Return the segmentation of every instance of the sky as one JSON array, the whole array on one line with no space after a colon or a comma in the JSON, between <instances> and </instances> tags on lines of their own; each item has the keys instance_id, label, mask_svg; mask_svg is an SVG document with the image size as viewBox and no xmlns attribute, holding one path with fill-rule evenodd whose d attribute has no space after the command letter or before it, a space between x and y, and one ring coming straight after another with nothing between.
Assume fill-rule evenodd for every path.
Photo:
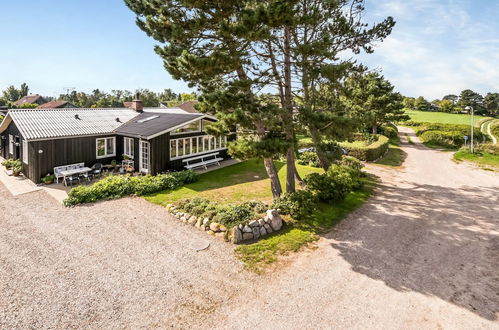
<instances>
[{"instance_id":1,"label":"sky","mask_svg":"<svg viewBox=\"0 0 499 330\"><path fill-rule=\"evenodd\" d=\"M153 50L155 42L135 25L135 16L124 4L123 0L0 0L0 91L12 84L18 86L25 81L30 87L30 92L50 96L57 96L65 92L66 87L89 92L97 87L102 90L147 88L158 92L168 87L177 92L188 91L186 83L172 79L164 69L160 58ZM393 16L397 23L392 33L384 42L377 45L374 54L360 54L357 59L370 68L380 70L395 86L398 91L407 96L423 96L431 100L469 88L483 94L490 92L499 92L499 1L493 0L366 0L367 9L365 19L367 23L378 22L388 16Z\"/></svg>"}]
</instances>

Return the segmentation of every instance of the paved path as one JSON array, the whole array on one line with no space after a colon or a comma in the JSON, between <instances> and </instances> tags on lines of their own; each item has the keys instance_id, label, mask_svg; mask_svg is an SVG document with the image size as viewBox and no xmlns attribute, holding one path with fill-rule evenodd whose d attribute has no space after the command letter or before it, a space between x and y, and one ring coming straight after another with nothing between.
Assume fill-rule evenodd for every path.
<instances>
[{"instance_id":1,"label":"paved path","mask_svg":"<svg viewBox=\"0 0 499 330\"><path fill-rule=\"evenodd\" d=\"M378 194L319 241L316 249L292 255L288 264L267 275L257 276L244 271L227 245L193 229L168 219L163 209L138 198L129 198L70 209L66 209L42 191L13 197L0 185L0 328L157 328L300 329L499 329L499 197L499 175L451 162L451 154L430 150L417 143L401 145L407 156L406 164L397 170L373 166L369 169L381 177ZM208 239L212 244L207 251L195 252L188 247L195 239Z\"/></svg>"}]
</instances>

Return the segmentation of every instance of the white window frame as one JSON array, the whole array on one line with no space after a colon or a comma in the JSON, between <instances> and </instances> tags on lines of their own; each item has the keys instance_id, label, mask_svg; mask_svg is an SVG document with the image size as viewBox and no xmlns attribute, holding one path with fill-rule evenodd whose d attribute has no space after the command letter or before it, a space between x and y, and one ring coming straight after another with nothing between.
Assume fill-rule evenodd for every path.
<instances>
[{"instance_id":1,"label":"white window frame","mask_svg":"<svg viewBox=\"0 0 499 330\"><path fill-rule=\"evenodd\" d=\"M116 156L116 137L103 137L101 138L96 138L96 159L99 159L112 157ZM98 154L98 141L100 140L104 140L104 148L105 154L100 156ZM114 140L113 141L113 153L111 154L107 154L108 147L107 142L110 139Z\"/></svg>"},{"instance_id":2,"label":"white window frame","mask_svg":"<svg viewBox=\"0 0 499 330\"><path fill-rule=\"evenodd\" d=\"M22 155L23 163L28 164L28 143L27 141L23 139L22 142Z\"/></svg>"},{"instance_id":3,"label":"white window frame","mask_svg":"<svg viewBox=\"0 0 499 330\"><path fill-rule=\"evenodd\" d=\"M13 135L9 134L9 154L12 155L14 154L14 140Z\"/></svg>"},{"instance_id":4,"label":"white window frame","mask_svg":"<svg viewBox=\"0 0 499 330\"><path fill-rule=\"evenodd\" d=\"M208 135L200 135L202 136L190 137L182 138L170 139L170 149L171 151L173 141L175 141L176 149L176 157L172 157L170 152L170 160L174 160L179 159L186 158L200 154L211 152L219 151L227 149L227 136L223 137L216 137ZM198 143L197 147L196 152L192 152L192 139L198 139ZM178 156L178 150L179 140L184 140L182 141L183 149L183 155ZM186 140L188 140L190 145L190 153L186 153L187 149L186 146ZM212 139L216 143L214 149L211 149ZM209 139L204 139L207 137ZM224 143L221 142L224 141Z\"/></svg>"},{"instance_id":5,"label":"white window frame","mask_svg":"<svg viewBox=\"0 0 499 330\"><path fill-rule=\"evenodd\" d=\"M134 138L124 137L124 144L123 142L124 150L123 155L125 155L133 159L134 157ZM127 149L127 145L128 143L128 147Z\"/></svg>"},{"instance_id":6,"label":"white window frame","mask_svg":"<svg viewBox=\"0 0 499 330\"><path fill-rule=\"evenodd\" d=\"M202 131L202 125L201 120L203 119L198 119L197 121L193 121L175 129L175 130L170 133L170 135L180 135L184 134L197 133ZM188 126L197 122L198 124L198 128L197 130L182 132L175 132L180 129L181 129L186 126Z\"/></svg>"}]
</instances>

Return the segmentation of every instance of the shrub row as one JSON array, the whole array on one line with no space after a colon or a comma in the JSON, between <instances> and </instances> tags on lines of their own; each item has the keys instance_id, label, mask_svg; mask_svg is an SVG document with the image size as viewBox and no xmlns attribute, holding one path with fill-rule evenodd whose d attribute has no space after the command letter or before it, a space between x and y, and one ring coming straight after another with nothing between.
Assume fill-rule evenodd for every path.
<instances>
[{"instance_id":1,"label":"shrub row","mask_svg":"<svg viewBox=\"0 0 499 330\"><path fill-rule=\"evenodd\" d=\"M204 198L194 198L181 200L176 203L176 209L198 217L207 218L212 221L222 224L229 228L245 223L250 220L256 218L267 210L267 205L259 201L250 201L239 204L223 204L213 203L209 200Z\"/></svg>"},{"instance_id":2,"label":"shrub row","mask_svg":"<svg viewBox=\"0 0 499 330\"><path fill-rule=\"evenodd\" d=\"M385 154L388 149L389 145L389 141L388 137L379 134L377 141L376 141L369 145L364 147L348 147L349 155L354 157L360 160L367 161L373 161L379 158Z\"/></svg>"},{"instance_id":3,"label":"shrub row","mask_svg":"<svg viewBox=\"0 0 499 330\"><path fill-rule=\"evenodd\" d=\"M392 124L388 124L380 127L380 133L390 139L396 139L398 136L398 130L396 126Z\"/></svg>"},{"instance_id":4,"label":"shrub row","mask_svg":"<svg viewBox=\"0 0 499 330\"><path fill-rule=\"evenodd\" d=\"M464 136L470 136L470 126L468 125L445 124L439 123L421 123L421 125L416 128L416 134L420 137L423 142L433 145L449 148L460 148L464 143ZM474 137L475 141L480 142L482 141L484 136L479 129L474 129Z\"/></svg>"},{"instance_id":5,"label":"shrub row","mask_svg":"<svg viewBox=\"0 0 499 330\"><path fill-rule=\"evenodd\" d=\"M180 172L175 172L153 176L151 175L141 176L119 175L114 175L108 176L90 186L79 186L71 189L67 197L64 201L64 206L71 206L83 203L89 203L101 200L119 198L124 196L137 195L139 196L153 193L168 189L175 189L185 184L193 182L197 180L197 174L192 171L184 171Z\"/></svg>"}]
</instances>

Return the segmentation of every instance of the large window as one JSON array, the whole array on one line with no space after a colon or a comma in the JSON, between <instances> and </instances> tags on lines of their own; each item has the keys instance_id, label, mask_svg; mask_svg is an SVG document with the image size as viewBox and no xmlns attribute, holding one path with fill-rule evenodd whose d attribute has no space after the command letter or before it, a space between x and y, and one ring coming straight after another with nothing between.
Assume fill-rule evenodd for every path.
<instances>
[{"instance_id":1,"label":"large window","mask_svg":"<svg viewBox=\"0 0 499 330\"><path fill-rule=\"evenodd\" d=\"M134 139L125 137L124 140L124 155L125 155L131 158L134 158Z\"/></svg>"},{"instance_id":2,"label":"large window","mask_svg":"<svg viewBox=\"0 0 499 330\"><path fill-rule=\"evenodd\" d=\"M22 143L22 158L24 163L27 164L28 164L28 144L26 140L23 140Z\"/></svg>"},{"instance_id":3,"label":"large window","mask_svg":"<svg viewBox=\"0 0 499 330\"><path fill-rule=\"evenodd\" d=\"M170 158L172 159L184 157L196 154L225 149L227 146L227 137L215 137L206 135L202 136L189 138L171 139L170 142Z\"/></svg>"},{"instance_id":4,"label":"large window","mask_svg":"<svg viewBox=\"0 0 499 330\"><path fill-rule=\"evenodd\" d=\"M192 123L188 124L173 131L171 134L180 134L192 132L197 132L201 131L201 121L199 120Z\"/></svg>"},{"instance_id":5,"label":"large window","mask_svg":"<svg viewBox=\"0 0 499 330\"><path fill-rule=\"evenodd\" d=\"M108 138L100 138L96 139L96 157L99 158L111 157L116 156L116 148L115 141L116 141L115 137L110 137Z\"/></svg>"}]
</instances>

